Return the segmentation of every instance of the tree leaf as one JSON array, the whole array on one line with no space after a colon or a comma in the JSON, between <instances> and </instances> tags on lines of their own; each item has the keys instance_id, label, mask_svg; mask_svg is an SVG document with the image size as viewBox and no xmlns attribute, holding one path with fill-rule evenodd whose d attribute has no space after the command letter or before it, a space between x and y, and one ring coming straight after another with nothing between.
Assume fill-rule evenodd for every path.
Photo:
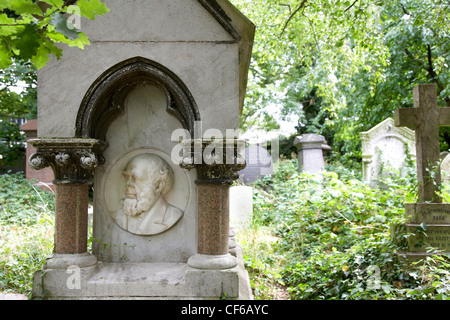
<instances>
[{"instance_id":1,"label":"tree leaf","mask_svg":"<svg viewBox=\"0 0 450 320\"><path fill-rule=\"evenodd\" d=\"M20 57L24 59L25 61L31 59L31 57L35 55L40 45L40 36L36 30L32 25L26 25L23 31L18 35L18 39L14 41L16 47L20 52Z\"/></svg>"},{"instance_id":2,"label":"tree leaf","mask_svg":"<svg viewBox=\"0 0 450 320\"><path fill-rule=\"evenodd\" d=\"M94 20L96 15L102 15L110 11L104 3L103 3L99 0L79 0L76 5L80 8L80 12L81 16L85 17L91 20Z\"/></svg>"},{"instance_id":3,"label":"tree leaf","mask_svg":"<svg viewBox=\"0 0 450 320\"><path fill-rule=\"evenodd\" d=\"M48 54L49 55L53 55L57 58L59 59L62 55L62 49L55 46L54 43L49 40L45 38L44 37L44 41L38 49L35 55L31 58L31 62L35 65L37 69L39 69L46 65L46 64L49 60Z\"/></svg>"},{"instance_id":4,"label":"tree leaf","mask_svg":"<svg viewBox=\"0 0 450 320\"><path fill-rule=\"evenodd\" d=\"M42 11L38 5L34 2L30 0L5 0L0 3L0 8L6 8L15 12L16 14L21 15L27 14L32 15L38 15L42 14Z\"/></svg>"},{"instance_id":5,"label":"tree leaf","mask_svg":"<svg viewBox=\"0 0 450 320\"><path fill-rule=\"evenodd\" d=\"M50 20L50 24L54 26L56 31L62 34L69 39L74 40L79 37L79 32L68 20L65 16L58 12L53 15L52 14L52 19Z\"/></svg>"},{"instance_id":6,"label":"tree leaf","mask_svg":"<svg viewBox=\"0 0 450 320\"><path fill-rule=\"evenodd\" d=\"M12 62L11 59L11 55L8 44L7 43L6 44L4 40L0 39L0 67L1 69L5 69L9 67L10 66Z\"/></svg>"},{"instance_id":7,"label":"tree leaf","mask_svg":"<svg viewBox=\"0 0 450 320\"><path fill-rule=\"evenodd\" d=\"M5 13L1 13L3 14L0 14L0 24L13 24L15 23L15 19L13 18L8 17Z\"/></svg>"},{"instance_id":8,"label":"tree leaf","mask_svg":"<svg viewBox=\"0 0 450 320\"><path fill-rule=\"evenodd\" d=\"M56 8L60 8L64 5L64 1L62 0L40 0L40 2L44 2Z\"/></svg>"}]
</instances>

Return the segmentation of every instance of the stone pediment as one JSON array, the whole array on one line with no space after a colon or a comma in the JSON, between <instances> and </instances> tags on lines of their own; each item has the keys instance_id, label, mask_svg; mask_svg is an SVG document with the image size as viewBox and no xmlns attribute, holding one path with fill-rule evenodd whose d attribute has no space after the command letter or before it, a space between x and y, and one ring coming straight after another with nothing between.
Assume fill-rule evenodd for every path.
<instances>
[{"instance_id":1,"label":"stone pediment","mask_svg":"<svg viewBox=\"0 0 450 320\"><path fill-rule=\"evenodd\" d=\"M244 99L255 30L254 24L227 0L105 0L110 12L92 21L85 19L82 24L82 31L86 32L91 42L201 42L224 43L239 43L240 65L241 111Z\"/></svg>"},{"instance_id":2,"label":"stone pediment","mask_svg":"<svg viewBox=\"0 0 450 320\"><path fill-rule=\"evenodd\" d=\"M108 14L98 17L92 21L86 20L82 22L81 28L86 30L91 41L167 41L236 41L239 37L239 31L235 29L232 19L215 0L186 0L182 1L172 0L104 0L110 10Z\"/></svg>"},{"instance_id":3,"label":"stone pediment","mask_svg":"<svg viewBox=\"0 0 450 320\"><path fill-rule=\"evenodd\" d=\"M163 66L179 77L188 88L197 104L205 125L222 130L238 127L238 113L242 111L245 97L255 29L254 25L227 0L104 0L110 11L94 20L81 19L81 30L89 37L91 44L83 50L75 47L64 47L64 55L58 60L52 58L47 66L38 71L38 76L40 84L38 102L40 113L39 136L75 137L76 116L84 95L106 70L136 57L141 57ZM53 109L57 106L65 118L53 121L54 114ZM70 78L72 84L77 83L77 86L68 86L66 80ZM211 123L205 120L210 115Z\"/></svg>"},{"instance_id":4,"label":"stone pediment","mask_svg":"<svg viewBox=\"0 0 450 320\"><path fill-rule=\"evenodd\" d=\"M360 134L362 141L362 146L363 150L362 155L372 155L374 151L373 149L377 140L387 137L392 137L397 139L409 145L410 149L409 151L413 154L415 154L414 142L415 140L415 135L414 131L408 128L404 127L396 127L393 118L388 118L383 121L369 130L365 132L361 132Z\"/></svg>"}]
</instances>

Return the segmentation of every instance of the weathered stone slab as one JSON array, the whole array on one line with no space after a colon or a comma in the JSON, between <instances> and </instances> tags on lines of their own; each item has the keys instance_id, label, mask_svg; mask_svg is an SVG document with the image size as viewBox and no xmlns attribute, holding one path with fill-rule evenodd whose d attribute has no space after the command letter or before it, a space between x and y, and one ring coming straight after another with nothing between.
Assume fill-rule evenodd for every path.
<instances>
[{"instance_id":1,"label":"weathered stone slab","mask_svg":"<svg viewBox=\"0 0 450 320\"><path fill-rule=\"evenodd\" d=\"M249 186L234 186L230 188L230 220L231 224L238 228L242 226L248 222L251 215L253 211L253 188Z\"/></svg>"},{"instance_id":2,"label":"weathered stone slab","mask_svg":"<svg viewBox=\"0 0 450 320\"><path fill-rule=\"evenodd\" d=\"M442 179L444 183L450 183L450 154L447 154L443 159L441 163L441 171Z\"/></svg>"}]
</instances>

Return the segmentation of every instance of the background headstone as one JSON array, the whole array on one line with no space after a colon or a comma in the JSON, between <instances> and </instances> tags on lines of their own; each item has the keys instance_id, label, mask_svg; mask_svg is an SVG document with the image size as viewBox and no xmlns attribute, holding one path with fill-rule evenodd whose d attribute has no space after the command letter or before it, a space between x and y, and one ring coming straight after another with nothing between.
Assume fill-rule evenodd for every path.
<instances>
[{"instance_id":1,"label":"background headstone","mask_svg":"<svg viewBox=\"0 0 450 320\"><path fill-rule=\"evenodd\" d=\"M450 183L450 154L447 154L444 158L441 163L441 168L442 182L446 183Z\"/></svg>"},{"instance_id":2,"label":"background headstone","mask_svg":"<svg viewBox=\"0 0 450 320\"><path fill-rule=\"evenodd\" d=\"M239 172L240 179L242 179L244 183L249 184L265 176L273 176L273 161L270 153L264 148L259 145L251 145L245 149L246 165L244 169Z\"/></svg>"},{"instance_id":3,"label":"background headstone","mask_svg":"<svg viewBox=\"0 0 450 320\"><path fill-rule=\"evenodd\" d=\"M368 182L377 180L380 174L388 174L390 170L399 170L401 174L404 167L406 158L408 154L414 158L415 156L415 137L414 131L408 128L400 127L396 127L393 118L388 118L368 131L360 133L362 144L363 176L363 180Z\"/></svg>"},{"instance_id":4,"label":"background headstone","mask_svg":"<svg viewBox=\"0 0 450 320\"><path fill-rule=\"evenodd\" d=\"M294 141L294 145L298 151L298 166L300 172L305 172L311 174L321 174L325 167L324 152L330 150L330 147L326 143L324 136L316 134L303 134L303 135L296 137Z\"/></svg>"},{"instance_id":5,"label":"background headstone","mask_svg":"<svg viewBox=\"0 0 450 320\"><path fill-rule=\"evenodd\" d=\"M246 224L249 220L253 211L253 188L249 186L234 186L230 188L230 222L234 227L238 228Z\"/></svg>"}]
</instances>

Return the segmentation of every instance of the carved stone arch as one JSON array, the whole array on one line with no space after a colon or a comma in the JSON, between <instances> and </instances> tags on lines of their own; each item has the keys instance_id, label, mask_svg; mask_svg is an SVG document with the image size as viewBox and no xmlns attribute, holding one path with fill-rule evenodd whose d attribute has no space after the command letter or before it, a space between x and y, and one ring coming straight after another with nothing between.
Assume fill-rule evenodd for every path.
<instances>
[{"instance_id":1,"label":"carved stone arch","mask_svg":"<svg viewBox=\"0 0 450 320\"><path fill-rule=\"evenodd\" d=\"M124 112L124 106L125 98L132 89L141 84L153 84L159 86L165 91L167 100L167 107L166 111L177 118L185 129L189 131L192 136L194 132L194 121L200 121L200 115L197 106L193 97L188 89L178 76L165 67L151 60L140 57L135 57L117 64L106 71L94 82L88 90L83 99L78 112L76 124L76 137L81 138L91 138L104 140L109 126L118 116Z\"/></svg>"}]
</instances>

